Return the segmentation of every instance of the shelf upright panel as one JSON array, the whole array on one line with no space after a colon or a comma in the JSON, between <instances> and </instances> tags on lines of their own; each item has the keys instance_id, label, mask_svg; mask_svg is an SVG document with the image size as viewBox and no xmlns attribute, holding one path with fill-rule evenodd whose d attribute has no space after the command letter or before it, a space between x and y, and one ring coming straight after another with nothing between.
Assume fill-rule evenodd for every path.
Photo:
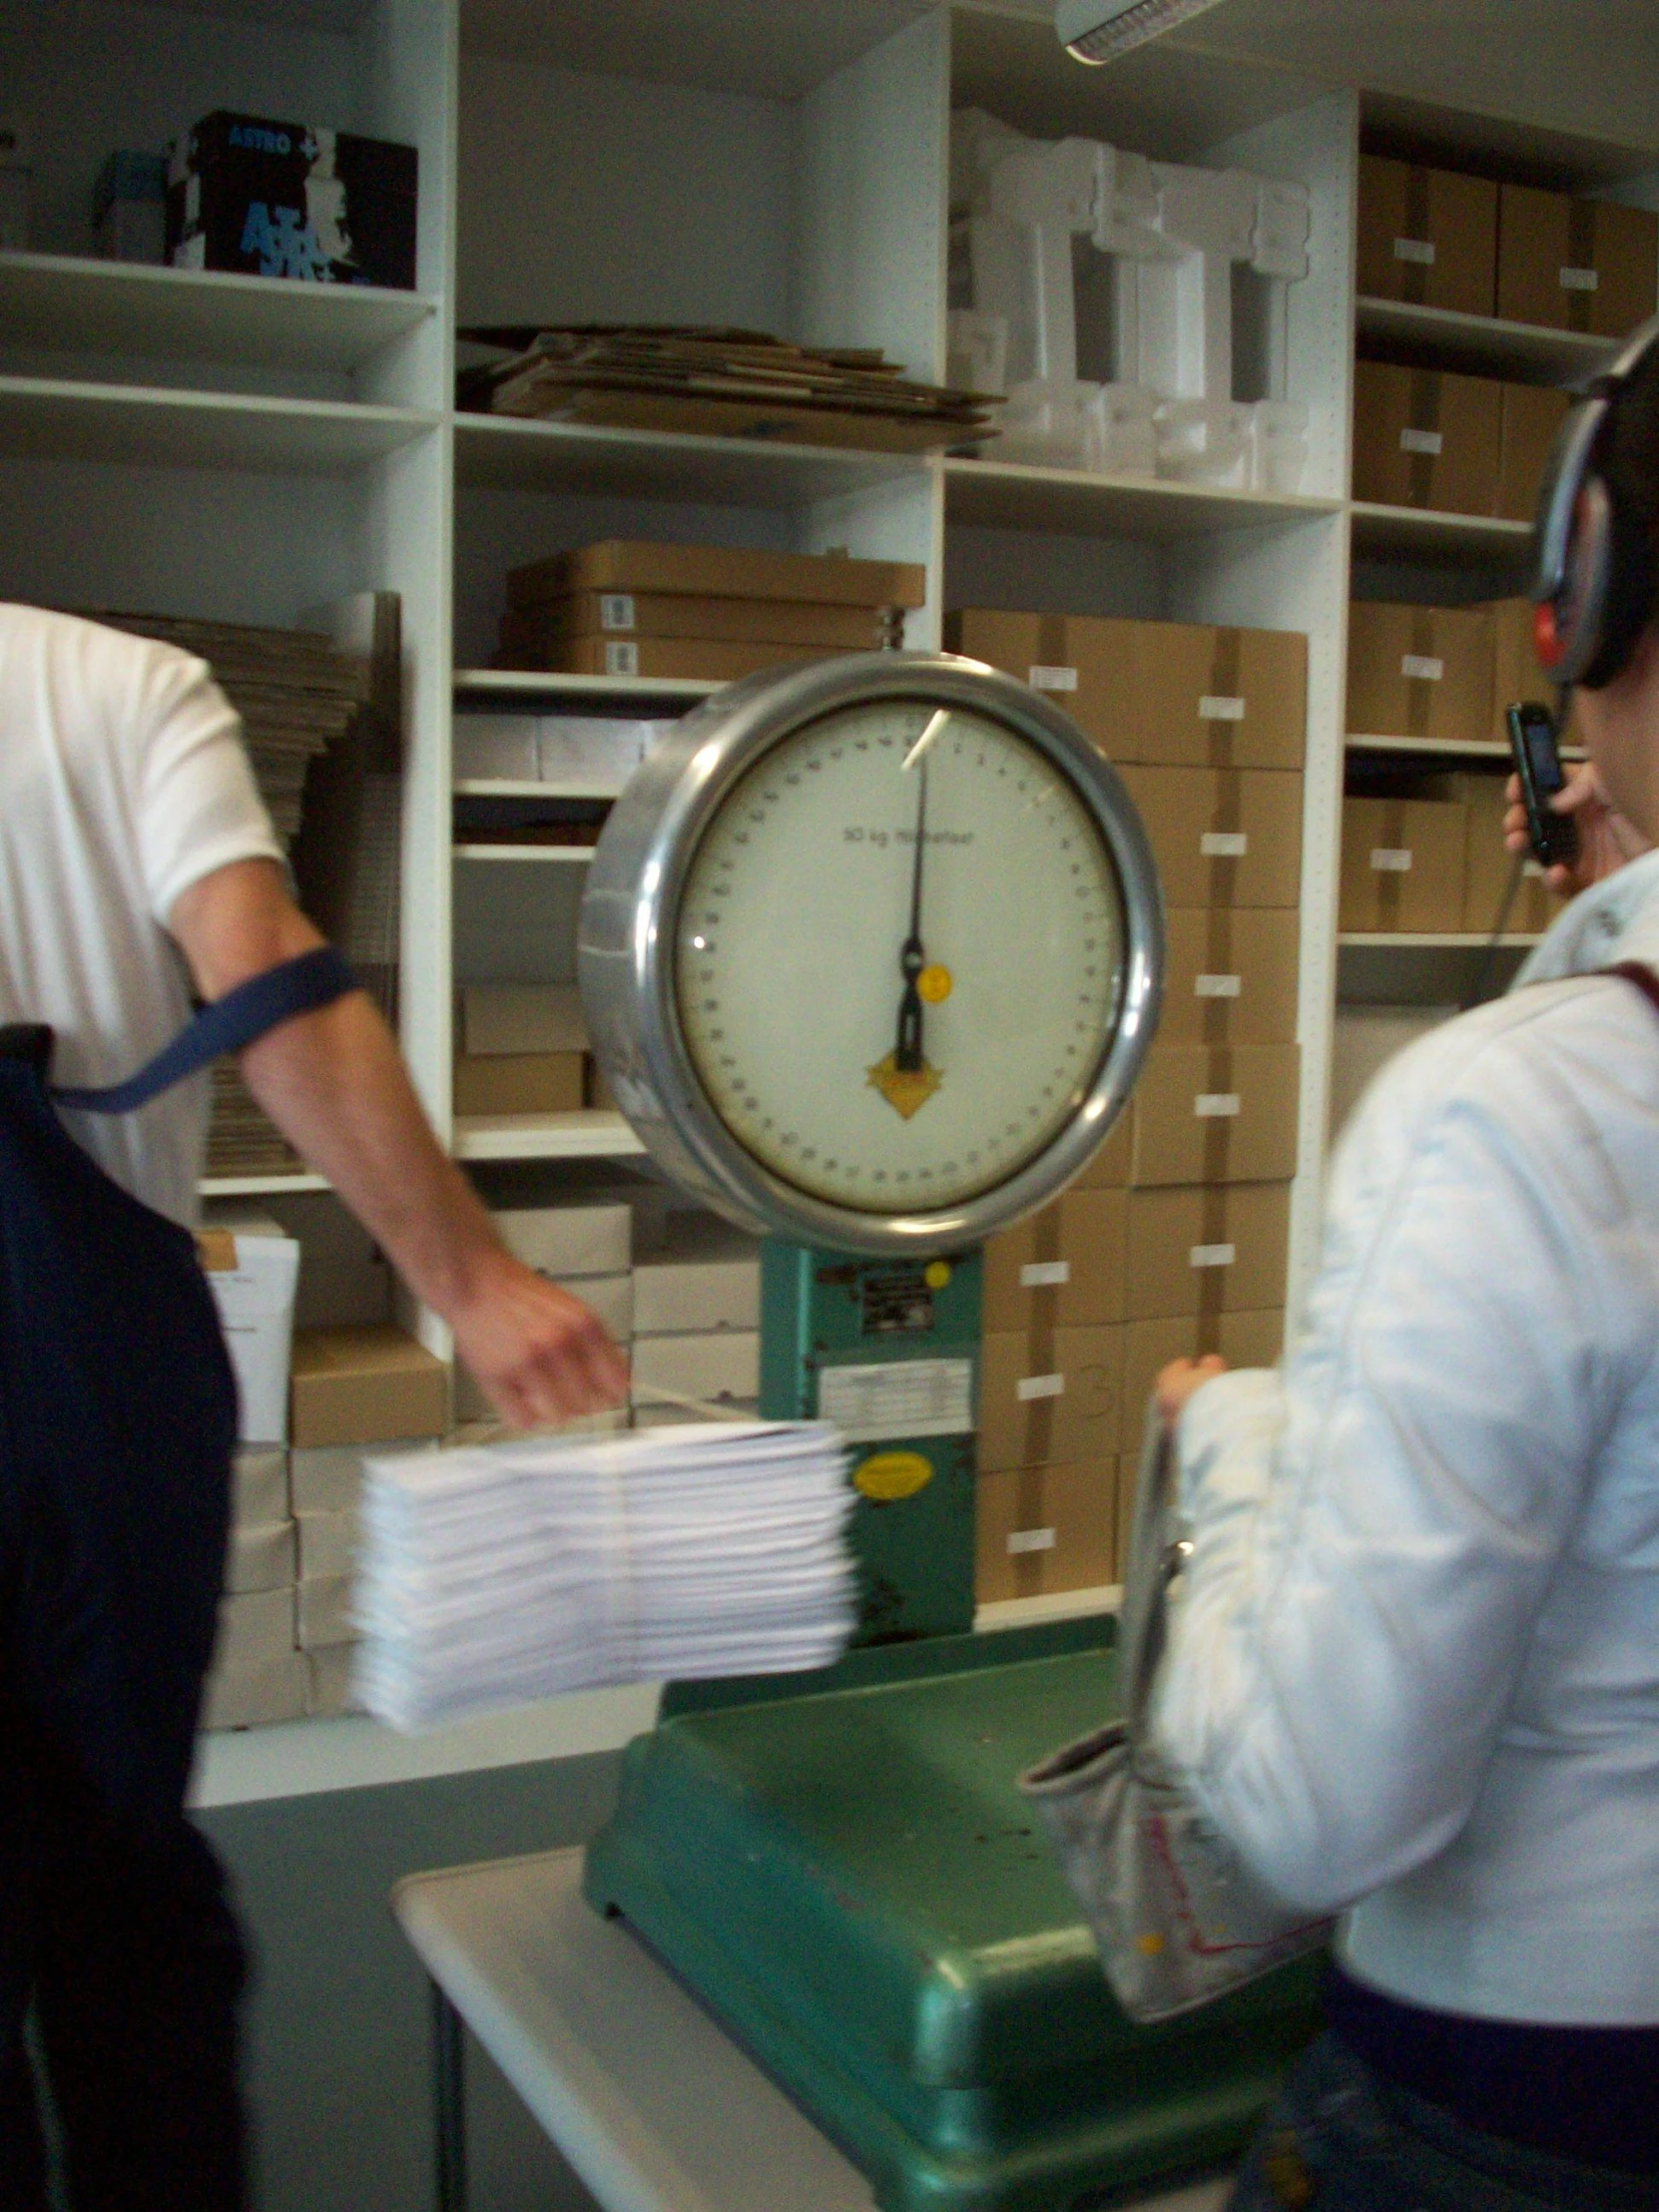
<instances>
[{"instance_id":1,"label":"shelf upright panel","mask_svg":"<svg viewBox=\"0 0 1659 2212\"><path fill-rule=\"evenodd\" d=\"M941 9L908 26L817 86L801 103L798 130L798 230L794 307L796 334L806 344L878 346L915 378L938 381L944 376L949 139L949 16ZM906 619L906 644L936 650L942 619L943 546L937 467L817 500L804 518L801 550L818 553L844 544L860 555L918 563L928 571L927 604Z\"/></svg>"},{"instance_id":2,"label":"shelf upright panel","mask_svg":"<svg viewBox=\"0 0 1659 2212\"><path fill-rule=\"evenodd\" d=\"M1353 394L1352 334L1359 140L1359 104L1351 94L1333 94L1209 150L1209 164L1298 179L1308 185L1312 201L1311 275L1291 291L1289 362L1290 394L1311 409L1309 497L1330 496L1331 510L1299 523L1222 532L1176 545L1171 554L1172 612L1186 619L1301 631L1308 636L1309 681L1304 796L1298 1032L1302 1055L1297 1171L1292 1197L1288 1314L1293 1327L1318 1262L1337 990L1337 921L1347 707L1347 637L1351 571L1349 533L1341 501L1349 480Z\"/></svg>"},{"instance_id":3,"label":"shelf upright panel","mask_svg":"<svg viewBox=\"0 0 1659 2212\"><path fill-rule=\"evenodd\" d=\"M416 147L419 159L416 287L437 309L364 363L358 376L364 397L447 410L452 401L454 368L456 115L458 100L459 0L380 0L363 31L366 126L377 136Z\"/></svg>"}]
</instances>

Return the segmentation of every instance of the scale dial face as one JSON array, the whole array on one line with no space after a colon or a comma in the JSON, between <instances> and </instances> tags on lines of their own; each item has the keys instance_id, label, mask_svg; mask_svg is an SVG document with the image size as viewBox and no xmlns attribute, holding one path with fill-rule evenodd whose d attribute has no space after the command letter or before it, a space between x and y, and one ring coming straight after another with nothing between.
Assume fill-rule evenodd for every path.
<instances>
[{"instance_id":1,"label":"scale dial face","mask_svg":"<svg viewBox=\"0 0 1659 2212\"><path fill-rule=\"evenodd\" d=\"M736 783L697 841L675 917L675 974L680 1032L702 1088L732 1137L772 1176L818 1202L877 1217L957 1209L996 1189L1044 1152L1077 1113L1117 1032L1125 992L1127 927L1118 869L1099 823L1069 775L1035 743L989 713L891 697L835 707L781 739Z\"/></svg>"}]
</instances>

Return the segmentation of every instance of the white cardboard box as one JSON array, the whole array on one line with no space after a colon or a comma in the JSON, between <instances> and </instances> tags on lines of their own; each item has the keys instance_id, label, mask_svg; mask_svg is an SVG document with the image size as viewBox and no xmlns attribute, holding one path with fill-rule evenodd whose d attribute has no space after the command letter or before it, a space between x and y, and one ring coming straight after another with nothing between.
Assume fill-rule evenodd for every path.
<instances>
[{"instance_id":1,"label":"white cardboard box","mask_svg":"<svg viewBox=\"0 0 1659 2212\"><path fill-rule=\"evenodd\" d=\"M295 1526L287 1518L270 1524L233 1527L227 1558L224 1587L228 1594L244 1594L292 1589L295 1581Z\"/></svg>"},{"instance_id":2,"label":"white cardboard box","mask_svg":"<svg viewBox=\"0 0 1659 2212\"><path fill-rule=\"evenodd\" d=\"M302 1585L318 1581L350 1576L354 1570L360 1531L358 1514L352 1510L305 1512L297 1516L297 1581Z\"/></svg>"},{"instance_id":3,"label":"white cardboard box","mask_svg":"<svg viewBox=\"0 0 1659 2212\"><path fill-rule=\"evenodd\" d=\"M239 1387L239 1436L244 1443L282 1443L288 1435L288 1388L294 1309L301 1250L270 1216L247 1206L223 1204L205 1209L204 1230L225 1232L206 1241L207 1272Z\"/></svg>"},{"instance_id":4,"label":"white cardboard box","mask_svg":"<svg viewBox=\"0 0 1659 2212\"><path fill-rule=\"evenodd\" d=\"M365 1710L351 1690L356 1646L347 1644L322 1648L302 1655L309 1674L309 1715L316 1718L333 1717Z\"/></svg>"},{"instance_id":5,"label":"white cardboard box","mask_svg":"<svg viewBox=\"0 0 1659 2212\"><path fill-rule=\"evenodd\" d=\"M360 1504L363 1459L377 1455L399 1455L438 1448L435 1439L429 1442L401 1440L360 1445L320 1446L294 1449L289 1456L289 1480L293 1514L298 1515L318 1511L355 1512Z\"/></svg>"},{"instance_id":6,"label":"white cardboard box","mask_svg":"<svg viewBox=\"0 0 1659 2212\"><path fill-rule=\"evenodd\" d=\"M221 1598L214 1669L228 1673L248 1672L285 1657L294 1651L293 1620L293 1596L291 1587L265 1592L233 1594Z\"/></svg>"},{"instance_id":7,"label":"white cardboard box","mask_svg":"<svg viewBox=\"0 0 1659 2212\"><path fill-rule=\"evenodd\" d=\"M453 773L456 781L492 781L539 782L539 717L522 715L497 715L460 712L453 717Z\"/></svg>"},{"instance_id":8,"label":"white cardboard box","mask_svg":"<svg viewBox=\"0 0 1659 2212\"><path fill-rule=\"evenodd\" d=\"M474 1056L586 1052L590 1041L579 991L575 985L500 983L465 985L461 991L463 1051Z\"/></svg>"},{"instance_id":9,"label":"white cardboard box","mask_svg":"<svg viewBox=\"0 0 1659 2212\"><path fill-rule=\"evenodd\" d=\"M347 1574L301 1584L293 1594L294 1642L306 1652L356 1641L357 1630L352 1619L353 1576Z\"/></svg>"},{"instance_id":10,"label":"white cardboard box","mask_svg":"<svg viewBox=\"0 0 1659 2212\"><path fill-rule=\"evenodd\" d=\"M671 1216L667 1244L637 1255L634 1278L633 1330L636 1336L758 1330L760 1321L760 1246L757 1240L713 1217Z\"/></svg>"},{"instance_id":11,"label":"white cardboard box","mask_svg":"<svg viewBox=\"0 0 1659 2212\"><path fill-rule=\"evenodd\" d=\"M552 784L572 784L598 790L620 791L665 732L676 728L676 723L663 721L633 721L569 715L548 715L541 719L538 753L541 782Z\"/></svg>"},{"instance_id":12,"label":"white cardboard box","mask_svg":"<svg viewBox=\"0 0 1659 2212\"><path fill-rule=\"evenodd\" d=\"M495 1224L509 1250L525 1264L555 1282L564 1283L579 1278L625 1274L631 1267L632 1213L626 1203L507 1208L494 1214Z\"/></svg>"},{"instance_id":13,"label":"white cardboard box","mask_svg":"<svg viewBox=\"0 0 1659 2212\"><path fill-rule=\"evenodd\" d=\"M732 1331L637 1338L634 1347L632 1393L635 1405L663 1402L664 1390L705 1402L727 1400L750 1402L759 1397L760 1340L758 1333Z\"/></svg>"},{"instance_id":14,"label":"white cardboard box","mask_svg":"<svg viewBox=\"0 0 1659 2212\"><path fill-rule=\"evenodd\" d=\"M238 1527L267 1525L286 1519L289 1514L287 1453L281 1446L243 1446L235 1456L232 1480L233 1523Z\"/></svg>"},{"instance_id":15,"label":"white cardboard box","mask_svg":"<svg viewBox=\"0 0 1659 2212\"><path fill-rule=\"evenodd\" d=\"M711 1421L747 1421L760 1419L758 1400L733 1400L728 1404L723 1402L718 1412L714 1410L703 1411L667 1404L644 1404L635 1407L633 1422L635 1428L644 1429Z\"/></svg>"},{"instance_id":16,"label":"white cardboard box","mask_svg":"<svg viewBox=\"0 0 1659 2212\"><path fill-rule=\"evenodd\" d=\"M247 1668L217 1669L208 1680L201 1726L208 1731L274 1724L307 1716L311 1685L304 1654L291 1650Z\"/></svg>"}]
</instances>

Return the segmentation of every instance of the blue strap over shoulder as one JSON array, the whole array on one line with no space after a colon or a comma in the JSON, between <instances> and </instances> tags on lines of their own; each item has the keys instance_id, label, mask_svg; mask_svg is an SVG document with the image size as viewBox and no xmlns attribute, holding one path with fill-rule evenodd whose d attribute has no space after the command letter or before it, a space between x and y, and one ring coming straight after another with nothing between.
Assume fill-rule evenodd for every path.
<instances>
[{"instance_id":1,"label":"blue strap over shoulder","mask_svg":"<svg viewBox=\"0 0 1659 2212\"><path fill-rule=\"evenodd\" d=\"M328 1004L360 987L349 964L333 947L321 946L260 973L203 1009L154 1059L120 1085L96 1089L55 1088L51 1094L59 1107L101 1114L124 1114L138 1109L220 1057L240 1051L285 1021Z\"/></svg>"}]
</instances>

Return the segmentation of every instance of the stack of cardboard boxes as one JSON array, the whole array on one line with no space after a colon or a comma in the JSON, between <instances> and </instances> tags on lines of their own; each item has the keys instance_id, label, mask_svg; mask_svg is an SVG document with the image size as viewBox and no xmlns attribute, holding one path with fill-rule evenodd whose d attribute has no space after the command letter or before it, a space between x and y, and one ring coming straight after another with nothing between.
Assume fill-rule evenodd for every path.
<instances>
[{"instance_id":1,"label":"stack of cardboard boxes","mask_svg":"<svg viewBox=\"0 0 1659 2212\"><path fill-rule=\"evenodd\" d=\"M1120 769L1153 844L1166 901L1170 967L1158 1040L1129 1110L1083 1176L1053 1207L988 1245L979 1434L979 1595L983 1601L1079 1588L1114 1579L1145 1403L1158 1369L1173 1358L1217 1350L1235 1364L1271 1363L1282 1342L1290 1178L1295 1174L1298 1113L1298 914L1307 680L1306 639L1286 633L970 610L949 618L949 644L1048 692Z\"/></svg>"},{"instance_id":2,"label":"stack of cardboard boxes","mask_svg":"<svg viewBox=\"0 0 1659 2212\"><path fill-rule=\"evenodd\" d=\"M1365 296L1611 338L1621 337L1654 312L1659 281L1659 215L1366 155L1361 166L1359 290ZM1548 449L1569 404L1564 391L1444 371L1423 360L1398 357L1356 364L1354 492L1362 500L1468 515L1530 521Z\"/></svg>"},{"instance_id":3,"label":"stack of cardboard boxes","mask_svg":"<svg viewBox=\"0 0 1659 2212\"><path fill-rule=\"evenodd\" d=\"M457 1036L459 1047L453 1068L453 1104L459 1118L548 1114L608 1103L592 1057L579 990L573 985L535 984L466 985L459 993Z\"/></svg>"},{"instance_id":4,"label":"stack of cardboard boxes","mask_svg":"<svg viewBox=\"0 0 1659 2212\"><path fill-rule=\"evenodd\" d=\"M1505 768L1438 776L1403 774L1396 761L1382 788L1352 793L1345 801L1340 928L1349 933L1483 933L1491 929L1503 904L1510 868L1502 843ZM1531 647L1531 602L1511 600L1464 609L1355 602L1350 619L1348 726L1351 737L1376 738L1383 755L1389 740L1403 738L1456 745L1506 744L1506 707L1546 691ZM1528 861L1505 925L1513 932L1535 933L1548 926L1553 908L1540 869Z\"/></svg>"},{"instance_id":5,"label":"stack of cardboard boxes","mask_svg":"<svg viewBox=\"0 0 1659 2212\"><path fill-rule=\"evenodd\" d=\"M541 560L509 572L496 666L600 676L724 682L793 662L903 644L903 613L925 601L925 572L919 565L704 546L609 541Z\"/></svg>"},{"instance_id":6,"label":"stack of cardboard boxes","mask_svg":"<svg viewBox=\"0 0 1659 2212\"><path fill-rule=\"evenodd\" d=\"M637 1256L634 1275L633 1419L637 1428L714 1416L713 1408L734 1419L755 1417L760 1392L760 1260L755 1240L708 1216L672 1216L661 1235Z\"/></svg>"},{"instance_id":7,"label":"stack of cardboard boxes","mask_svg":"<svg viewBox=\"0 0 1659 2212\"><path fill-rule=\"evenodd\" d=\"M634 1333L634 1284L632 1270L633 1213L624 1198L607 1194L590 1200L553 1203L520 1201L515 1194L492 1208L492 1219L508 1250L521 1262L582 1301L595 1313L614 1343L627 1352ZM496 1422L494 1409L462 1362L455 1369L455 1416L459 1423ZM625 1411L595 1415L582 1425L592 1430L627 1426Z\"/></svg>"}]
</instances>

